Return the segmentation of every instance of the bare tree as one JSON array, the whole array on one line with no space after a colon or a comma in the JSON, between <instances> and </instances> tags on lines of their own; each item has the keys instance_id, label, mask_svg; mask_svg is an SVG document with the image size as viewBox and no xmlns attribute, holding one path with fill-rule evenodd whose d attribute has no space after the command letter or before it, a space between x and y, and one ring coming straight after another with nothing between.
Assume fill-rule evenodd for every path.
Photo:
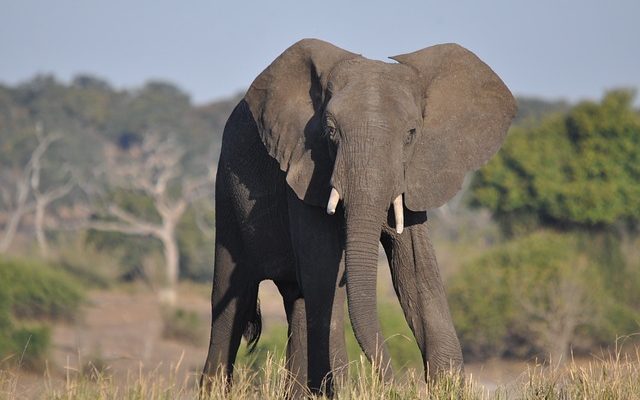
<instances>
[{"instance_id":1,"label":"bare tree","mask_svg":"<svg viewBox=\"0 0 640 400\"><path fill-rule=\"evenodd\" d=\"M31 188L33 187L34 171L38 170L36 179L39 183L40 166L42 158L53 142L61 139L61 135L57 134L42 134L42 128L39 123L36 127L36 135L38 139L38 144L31 154L29 160L22 169L23 170L3 172L0 183L0 194L4 208L3 212L5 221L2 236L0 239L0 254L6 253L14 239L21 221L25 214L32 211L36 208L36 202L31 199ZM65 194L55 193L56 199ZM44 212L45 206L55 199L51 199L44 206L41 212ZM53 197L50 193L49 197Z\"/></svg>"},{"instance_id":2,"label":"bare tree","mask_svg":"<svg viewBox=\"0 0 640 400\"><path fill-rule=\"evenodd\" d=\"M549 355L551 360L558 363L566 361L571 345L575 340L577 328L581 325L591 322L596 316L595 308L589 296L589 288L584 278L588 264L586 257L582 256L576 260L575 264L561 268L556 278L547 285L541 285L533 281L527 282L531 287L528 291L529 295L515 296L524 313L523 318L531 340L538 348L542 349Z\"/></svg>"},{"instance_id":3,"label":"bare tree","mask_svg":"<svg viewBox=\"0 0 640 400\"><path fill-rule=\"evenodd\" d=\"M147 217L133 214L122 207L114 201L110 200L105 208L108 219L93 220L89 222L89 227L98 230L119 232L124 234L150 236L159 240L162 244L165 263L165 280L163 289L160 294L161 300L170 304L176 303L176 286L179 274L179 252L176 231L177 225L190 204L213 191L213 166L208 167L207 173L197 176L185 176L181 163L184 153L183 149L172 139L160 140L158 136L147 135L141 145L135 145L124 151L111 146L107 151L107 175L114 190L128 190L141 193L150 198L154 208L160 218L159 222ZM175 181L181 182L176 186Z\"/></svg>"},{"instance_id":4,"label":"bare tree","mask_svg":"<svg viewBox=\"0 0 640 400\"><path fill-rule=\"evenodd\" d=\"M77 183L70 165L64 165L66 172L64 182L60 185L53 186L44 191L41 187L41 177L43 169L42 160L40 156L33 160L31 167L30 186L34 199L35 216L34 217L34 228L38 244L42 255L46 256L50 253L45 231L46 213L47 209L51 203L68 195ZM42 135L42 128L36 129L36 135L40 144L48 138Z\"/></svg>"}]
</instances>

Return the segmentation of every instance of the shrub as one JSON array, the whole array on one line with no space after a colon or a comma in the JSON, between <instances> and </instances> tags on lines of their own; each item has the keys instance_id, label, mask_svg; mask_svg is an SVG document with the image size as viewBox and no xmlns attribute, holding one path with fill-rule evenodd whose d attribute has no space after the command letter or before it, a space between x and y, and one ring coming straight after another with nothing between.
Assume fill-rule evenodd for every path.
<instances>
[{"instance_id":1,"label":"shrub","mask_svg":"<svg viewBox=\"0 0 640 400\"><path fill-rule=\"evenodd\" d=\"M75 282L65 273L58 270L53 266L34 261L11 259L0 260L0 360L6 360L19 366L31 369L42 369L50 344L50 329L45 324L34 322L35 319L55 320L62 319L71 319L76 313L82 299L82 293Z\"/></svg>"},{"instance_id":2,"label":"shrub","mask_svg":"<svg viewBox=\"0 0 640 400\"><path fill-rule=\"evenodd\" d=\"M51 339L50 327L38 324L30 324L18 328L13 332L11 336L14 353L13 361L22 368L41 371L44 367L44 362L48 353Z\"/></svg>"},{"instance_id":3,"label":"shrub","mask_svg":"<svg viewBox=\"0 0 640 400\"><path fill-rule=\"evenodd\" d=\"M76 282L64 272L57 270L55 266L44 264L36 261L26 260L9 259L0 261L0 291L7 293L12 313L16 318L32 319L40 318L59 319L71 319L75 314L82 299L82 292Z\"/></svg>"},{"instance_id":4,"label":"shrub","mask_svg":"<svg viewBox=\"0 0 640 400\"><path fill-rule=\"evenodd\" d=\"M0 290L0 360L3 354L5 354L12 349L12 344L10 339L13 328L13 324L11 318L11 314L9 297L7 292L3 290Z\"/></svg>"},{"instance_id":5,"label":"shrub","mask_svg":"<svg viewBox=\"0 0 640 400\"><path fill-rule=\"evenodd\" d=\"M542 231L499 246L463 267L460 273L452 278L449 292L451 306L455 324L461 339L463 350L467 358L484 358L492 356L514 356L523 357L535 355L550 356L555 359L565 356L571 346L579 352L607 340L611 342L617 335L628 334L638 329L638 312L615 301L611 290L607 289L602 271L610 266L598 264L575 235L562 234Z\"/></svg>"}]
</instances>

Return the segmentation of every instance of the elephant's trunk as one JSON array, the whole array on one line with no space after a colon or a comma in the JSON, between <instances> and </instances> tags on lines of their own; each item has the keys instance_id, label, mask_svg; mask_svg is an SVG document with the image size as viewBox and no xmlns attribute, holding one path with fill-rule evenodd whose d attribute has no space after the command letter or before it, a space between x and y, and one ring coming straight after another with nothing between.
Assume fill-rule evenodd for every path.
<instances>
[{"instance_id":1,"label":"elephant's trunk","mask_svg":"<svg viewBox=\"0 0 640 400\"><path fill-rule=\"evenodd\" d=\"M379 240L381 232L381 226L386 214L386 209L376 209L368 205L345 204L346 232L346 251L347 297L349 314L355 336L360 346L369 360L377 367L382 378L388 381L392 376L390 360L381 331L376 308L376 293Z\"/></svg>"}]
</instances>

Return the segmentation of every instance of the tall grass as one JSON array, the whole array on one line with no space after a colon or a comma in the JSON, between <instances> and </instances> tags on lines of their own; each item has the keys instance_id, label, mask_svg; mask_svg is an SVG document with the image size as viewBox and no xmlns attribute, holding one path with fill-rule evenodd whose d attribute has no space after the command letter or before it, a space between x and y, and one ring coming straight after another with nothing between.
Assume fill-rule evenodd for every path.
<instances>
[{"instance_id":1,"label":"tall grass","mask_svg":"<svg viewBox=\"0 0 640 400\"><path fill-rule=\"evenodd\" d=\"M626 399L631 400L640 398L640 352L630 356L623 356L619 353L602 360L583 364L572 361L560 366L534 365L514 382L490 392L482 387L471 376L464 379L454 374L446 375L438 382L425 384L420 376L411 372L389 384L382 383L363 360L350 367L357 370L346 382L339 383L335 395L336 399L423 399L436 400L543 399L556 400L587 399L601 400ZM197 378L195 374L182 380L177 379L179 363L168 377L155 372L144 373L140 371L129 374L123 381L117 381L102 370L89 375L84 371L67 369L67 376L62 383L44 375L44 391L27 398L63 400L152 399L192 399L198 396ZM221 399L282 399L291 391L292 386L281 358L270 355L259 370L245 366L237 368L232 388L226 388L222 379L213 381L208 400ZM0 371L0 400L9 400L25 398L17 383L17 376L9 371Z\"/></svg>"},{"instance_id":2,"label":"tall grass","mask_svg":"<svg viewBox=\"0 0 640 400\"><path fill-rule=\"evenodd\" d=\"M540 365L535 365L528 370L515 390L517 398L528 399L562 400L569 399L610 400L626 399L633 400L640 399L640 353L636 349L636 354L631 356L618 353L610 355L598 362L591 362L585 365L579 365L573 360L566 368L558 365L551 367ZM503 392L508 395L508 390Z\"/></svg>"}]
</instances>

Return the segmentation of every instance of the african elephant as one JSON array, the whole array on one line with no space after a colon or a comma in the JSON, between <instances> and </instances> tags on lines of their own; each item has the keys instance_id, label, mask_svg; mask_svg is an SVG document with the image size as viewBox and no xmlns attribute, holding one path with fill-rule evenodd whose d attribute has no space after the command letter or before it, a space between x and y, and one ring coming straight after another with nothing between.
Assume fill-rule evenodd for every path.
<instances>
[{"instance_id":1,"label":"african elephant","mask_svg":"<svg viewBox=\"0 0 640 400\"><path fill-rule=\"evenodd\" d=\"M396 63L377 62L316 39L303 39L286 50L257 77L230 116L225 127L216 183L216 233L211 338L202 380L222 372L230 379L242 334L254 345L260 334L260 316L256 301L259 282L273 279L283 297L289 326L287 367L299 381L316 391L341 373L347 363L343 324L345 294L350 318L357 341L369 360L376 360L383 378L392 374L376 311L376 278L379 242L383 245L390 264L394 287L406 318L421 351L427 377L453 367L462 369L462 357L426 224L426 210L442 205L458 191L466 172L478 168L490 158L500 146L517 108L513 96L498 76L473 53L456 44L438 45L392 58Z\"/></svg>"}]
</instances>

